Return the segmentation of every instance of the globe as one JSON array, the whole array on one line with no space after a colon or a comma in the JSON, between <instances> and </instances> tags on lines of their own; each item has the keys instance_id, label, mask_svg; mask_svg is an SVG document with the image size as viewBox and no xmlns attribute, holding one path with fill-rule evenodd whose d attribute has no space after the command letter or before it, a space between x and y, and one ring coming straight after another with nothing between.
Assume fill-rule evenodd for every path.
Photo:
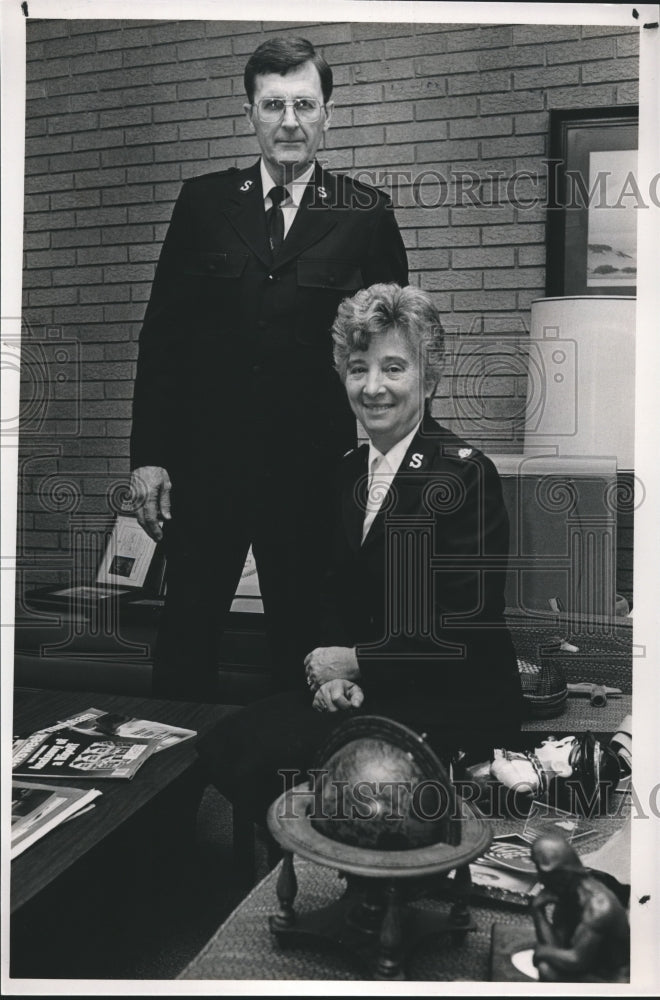
<instances>
[{"instance_id":1,"label":"globe","mask_svg":"<svg viewBox=\"0 0 660 1000\"><path fill-rule=\"evenodd\" d=\"M314 803L310 816L312 828L327 837L342 844L384 851L405 851L440 843L456 845L461 841L461 829L454 790L445 768L422 737L404 725L379 716L361 716L348 720L336 729L322 749L312 772Z\"/></svg>"}]
</instances>

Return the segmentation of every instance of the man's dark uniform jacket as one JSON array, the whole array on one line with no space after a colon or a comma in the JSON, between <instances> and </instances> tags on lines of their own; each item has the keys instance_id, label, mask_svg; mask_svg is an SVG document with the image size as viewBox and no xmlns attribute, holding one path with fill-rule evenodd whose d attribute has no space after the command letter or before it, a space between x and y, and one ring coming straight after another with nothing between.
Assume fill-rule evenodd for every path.
<instances>
[{"instance_id":1,"label":"man's dark uniform jacket","mask_svg":"<svg viewBox=\"0 0 660 1000\"><path fill-rule=\"evenodd\" d=\"M314 619L318 579L325 557L331 486L337 461L355 442L355 421L332 363L331 328L340 300L376 282L407 284L407 257L389 200L379 191L316 167L286 238L274 260L268 245L259 162L248 169L207 174L184 183L164 242L141 334L134 402L131 447L132 468L149 465L166 467L172 480L173 520L167 525L168 607L163 623L156 675L164 677L164 659L171 677L207 673L216 654L208 615L215 631L231 601L250 541L254 549L276 659L290 655L282 645L299 622L298 654L304 655L315 638Z\"/></svg>"},{"instance_id":2,"label":"man's dark uniform jacket","mask_svg":"<svg viewBox=\"0 0 660 1000\"><path fill-rule=\"evenodd\" d=\"M321 645L355 646L365 698L359 713L389 716L426 735L434 749L447 761L461 749L472 763L486 759L494 746L510 747L519 730L523 704L515 651L504 621L504 583L510 531L498 474L491 460L426 415L418 434L414 437L365 540L361 544L367 483L367 444L345 456L341 469L332 565L325 582ZM332 730L354 710L318 713L311 708L311 692L274 697L247 707L204 740L198 750L210 776L223 793L259 818L283 787L278 768L301 771L317 763L319 749Z\"/></svg>"}]
</instances>

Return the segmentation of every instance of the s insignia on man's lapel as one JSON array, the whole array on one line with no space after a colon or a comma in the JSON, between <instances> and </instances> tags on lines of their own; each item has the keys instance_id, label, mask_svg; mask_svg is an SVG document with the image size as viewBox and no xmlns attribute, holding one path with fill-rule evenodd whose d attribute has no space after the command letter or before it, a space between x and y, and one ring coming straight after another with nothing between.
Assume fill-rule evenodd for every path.
<instances>
[{"instance_id":1,"label":"s insignia on man's lapel","mask_svg":"<svg viewBox=\"0 0 660 1000\"><path fill-rule=\"evenodd\" d=\"M323 199L326 199L328 196L326 188L322 186L319 186L318 189L319 196Z\"/></svg>"},{"instance_id":2,"label":"s insignia on man's lapel","mask_svg":"<svg viewBox=\"0 0 660 1000\"><path fill-rule=\"evenodd\" d=\"M255 181L248 179L240 186L239 190L244 193L249 191L252 187Z\"/></svg>"},{"instance_id":3,"label":"s insignia on man's lapel","mask_svg":"<svg viewBox=\"0 0 660 1000\"><path fill-rule=\"evenodd\" d=\"M409 468L418 469L421 467L424 455L419 453L414 453L411 457Z\"/></svg>"}]
</instances>

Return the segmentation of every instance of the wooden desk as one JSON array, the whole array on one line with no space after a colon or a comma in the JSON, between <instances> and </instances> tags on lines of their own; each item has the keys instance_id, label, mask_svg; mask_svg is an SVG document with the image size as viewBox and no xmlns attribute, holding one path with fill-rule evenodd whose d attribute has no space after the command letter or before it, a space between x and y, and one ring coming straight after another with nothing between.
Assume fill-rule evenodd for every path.
<instances>
[{"instance_id":1,"label":"wooden desk","mask_svg":"<svg viewBox=\"0 0 660 1000\"><path fill-rule=\"evenodd\" d=\"M193 739L150 757L131 780L67 780L67 784L81 788L98 787L103 793L89 812L50 832L13 861L11 867L11 909L13 913L36 896L96 847L107 841L127 823L173 788L191 815L187 817L192 822L204 785L197 775L197 758ZM183 702L172 702L84 692L66 692L16 688L14 704L14 734L26 735L83 709L93 707L194 729L201 736L220 720L238 709L234 707ZM180 814L172 819L184 823L187 818Z\"/></svg>"}]
</instances>

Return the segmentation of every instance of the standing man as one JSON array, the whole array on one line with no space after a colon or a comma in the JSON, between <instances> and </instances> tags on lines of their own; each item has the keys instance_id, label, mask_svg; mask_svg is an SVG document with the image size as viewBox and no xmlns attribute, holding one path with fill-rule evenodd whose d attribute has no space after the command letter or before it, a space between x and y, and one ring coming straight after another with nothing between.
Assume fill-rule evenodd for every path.
<instances>
[{"instance_id":1,"label":"standing man","mask_svg":"<svg viewBox=\"0 0 660 1000\"><path fill-rule=\"evenodd\" d=\"M332 362L331 328L340 300L375 282L408 283L407 258L390 202L380 191L323 169L314 156L332 117L332 70L306 39L284 38L263 42L248 60L244 75L247 119L261 149L261 158L248 169L210 173L184 182L162 249L141 334L133 410L131 453L134 489L140 501L139 522L154 539L163 541L168 567L166 604L154 655L154 695L212 701L216 690L219 640L251 543L261 588L276 690L306 686L302 658L317 645L318 592L328 553L335 466L343 454L355 444L355 422Z\"/></svg>"}]
</instances>

